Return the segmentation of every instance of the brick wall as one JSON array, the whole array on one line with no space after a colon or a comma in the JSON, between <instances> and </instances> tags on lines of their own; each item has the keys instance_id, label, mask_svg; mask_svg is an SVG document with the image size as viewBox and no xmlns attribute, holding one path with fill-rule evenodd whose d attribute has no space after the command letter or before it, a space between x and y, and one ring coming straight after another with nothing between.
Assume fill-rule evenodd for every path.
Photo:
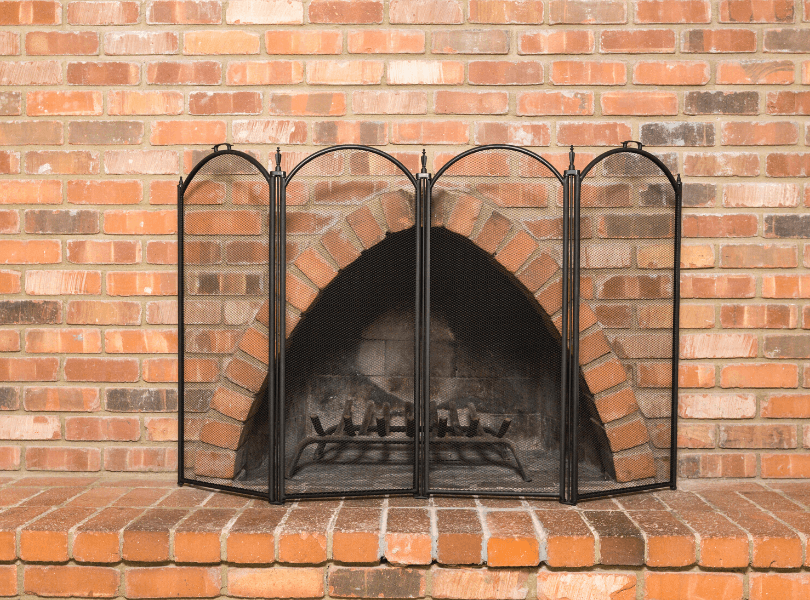
<instances>
[{"instance_id":1,"label":"brick wall","mask_svg":"<svg viewBox=\"0 0 810 600\"><path fill-rule=\"evenodd\" d=\"M408 153L427 145L431 160L474 144L506 142L530 146L545 156L560 156L571 143L592 154L631 136L658 152L674 153L685 182L681 386L680 473L686 477L810 477L810 433L810 245L810 191L802 182L810 170L810 87L810 2L775 0L502 1L350 0L233 0L229 2L0 2L0 232L0 408L0 468L12 470L169 471L176 469L176 182L212 144L228 141L257 154L265 165L276 144L303 154L326 144L356 142Z\"/></svg>"}]
</instances>

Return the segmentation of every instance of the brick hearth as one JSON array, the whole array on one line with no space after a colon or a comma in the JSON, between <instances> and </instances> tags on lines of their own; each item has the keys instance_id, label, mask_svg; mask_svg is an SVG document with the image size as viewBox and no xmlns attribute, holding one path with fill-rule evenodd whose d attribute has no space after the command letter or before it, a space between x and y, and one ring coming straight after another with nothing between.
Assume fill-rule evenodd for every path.
<instances>
[{"instance_id":1,"label":"brick hearth","mask_svg":"<svg viewBox=\"0 0 810 600\"><path fill-rule=\"evenodd\" d=\"M800 600L810 595L810 483L752 483L690 484L688 490L587 501L574 508L547 501L440 498L425 501L406 498L318 501L272 506L262 501L176 485L170 480L81 477L26 477L3 479L0 488L0 596L16 595L148 598L185 597L540 599L630 600L634 598L709 600Z\"/></svg>"}]
</instances>

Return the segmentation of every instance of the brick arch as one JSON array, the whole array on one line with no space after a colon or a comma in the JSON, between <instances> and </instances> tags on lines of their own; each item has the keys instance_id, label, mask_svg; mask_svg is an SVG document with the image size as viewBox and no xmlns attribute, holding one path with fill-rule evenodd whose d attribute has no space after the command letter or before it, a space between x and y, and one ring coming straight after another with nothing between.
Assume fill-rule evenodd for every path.
<instances>
[{"instance_id":1,"label":"brick arch","mask_svg":"<svg viewBox=\"0 0 810 600\"><path fill-rule=\"evenodd\" d=\"M522 220L509 216L486 201L464 192L438 194L434 197L431 218L432 226L445 228L468 239L494 258L539 305L559 334L562 322L561 287L561 268L557 259L550 254ZM239 472L247 460L246 439L251 421L259 407L269 361L269 307L267 301L248 325L212 397L209 411L198 426L186 429L199 432L200 448L194 461L195 475L231 479ZM310 239L309 245L287 263L286 338L290 337L301 317L336 275L388 235L413 227L413 197L399 191L382 190L370 196L359 206ZM651 433L637 403L630 375L613 350L589 303L580 303L580 370L608 439L617 481L625 483L655 477L656 470Z\"/></svg>"}]
</instances>

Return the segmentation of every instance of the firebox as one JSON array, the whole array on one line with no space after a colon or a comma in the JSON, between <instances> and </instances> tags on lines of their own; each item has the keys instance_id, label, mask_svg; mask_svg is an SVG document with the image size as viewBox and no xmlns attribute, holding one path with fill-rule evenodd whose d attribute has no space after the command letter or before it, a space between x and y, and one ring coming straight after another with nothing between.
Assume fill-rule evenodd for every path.
<instances>
[{"instance_id":1,"label":"firebox","mask_svg":"<svg viewBox=\"0 0 810 600\"><path fill-rule=\"evenodd\" d=\"M331 146L308 156L276 151L270 172L251 154L217 145L178 186L180 253L180 423L179 482L261 496L274 503L297 498L392 494L552 497L568 504L589 497L675 485L679 270L681 185L666 163L634 142L626 142L580 166L576 152L545 158L525 148L506 145L479 146L452 157L437 154L435 175L427 171L427 152L395 154L359 145Z\"/></svg>"}]
</instances>

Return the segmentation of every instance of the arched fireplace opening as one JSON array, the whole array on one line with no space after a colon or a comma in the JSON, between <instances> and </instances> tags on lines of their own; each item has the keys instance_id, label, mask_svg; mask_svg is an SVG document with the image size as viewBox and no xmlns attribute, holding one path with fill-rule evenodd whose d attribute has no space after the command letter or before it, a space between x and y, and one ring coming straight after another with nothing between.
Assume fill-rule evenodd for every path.
<instances>
[{"instance_id":1,"label":"arched fireplace opening","mask_svg":"<svg viewBox=\"0 0 810 600\"><path fill-rule=\"evenodd\" d=\"M513 443L529 481L523 481L514 458L498 448L454 448L437 446L431 450L431 476L441 480L464 478L473 493L478 479L482 488L555 492L559 479L561 411L560 386L560 336L544 309L516 278L470 240L444 228L434 227L431 233L431 399L440 418L448 414L454 402L462 428L469 426L471 404L481 427L497 431L507 419L511 422L504 437ZM321 449L313 443L296 459L296 452L303 439L313 435L313 415L325 429L341 421L349 403L352 423L360 425L370 404L379 416L387 404L392 425L403 424L413 407L414 353L415 236L413 228L390 234L346 268L320 293L288 338L286 358L285 467L287 493L409 488L413 478L413 445L405 444L387 447L382 437L377 445L330 444ZM595 425L598 415L582 411L580 421L580 471L590 479L615 478L605 430ZM247 484L267 480L266 452L260 449L267 439L267 419L256 419L248 435L255 448L237 479ZM266 393L256 414L267 414ZM582 404L589 405L587 387L583 385Z\"/></svg>"}]
</instances>

